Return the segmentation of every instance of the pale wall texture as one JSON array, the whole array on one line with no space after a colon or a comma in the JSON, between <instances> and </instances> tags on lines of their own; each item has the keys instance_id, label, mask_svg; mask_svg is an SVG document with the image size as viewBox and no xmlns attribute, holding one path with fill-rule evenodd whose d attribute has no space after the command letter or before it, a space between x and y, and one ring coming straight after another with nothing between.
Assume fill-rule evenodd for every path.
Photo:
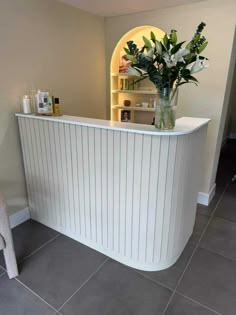
<instances>
[{"instance_id":1,"label":"pale wall texture","mask_svg":"<svg viewBox=\"0 0 236 315\"><path fill-rule=\"evenodd\" d=\"M210 68L196 75L200 82L199 88L191 84L181 87L179 101L179 116L190 116L212 118L208 131L203 173L200 191L205 193L209 192L214 183L215 179L219 156L220 146L222 139L227 106L229 99L229 90L227 84L232 78L233 72L230 66L230 61L235 60L236 54L231 57L236 20L236 4L235 0L227 0L223 2L220 0L209 0L197 3L138 14L115 17L106 19L106 36L107 76L108 78L107 87L109 87L109 69L111 57L116 44L125 33L138 26L147 25L155 26L169 33L174 27L178 32L179 40L190 40L198 24L203 20L207 25L204 33L209 41L209 45L204 53L210 60Z\"/></svg>"},{"instance_id":2,"label":"pale wall texture","mask_svg":"<svg viewBox=\"0 0 236 315\"><path fill-rule=\"evenodd\" d=\"M19 111L21 96L28 93L32 87L36 88L47 89L54 95L60 97L64 114L102 118L106 117L105 78L105 54L104 19L86 13L80 10L53 0L8 0L0 2L0 37L1 41L0 58L0 182L0 189L5 195L8 202L12 207L13 211L24 208L27 204L27 200L17 122L14 113Z\"/></svg>"}]
</instances>

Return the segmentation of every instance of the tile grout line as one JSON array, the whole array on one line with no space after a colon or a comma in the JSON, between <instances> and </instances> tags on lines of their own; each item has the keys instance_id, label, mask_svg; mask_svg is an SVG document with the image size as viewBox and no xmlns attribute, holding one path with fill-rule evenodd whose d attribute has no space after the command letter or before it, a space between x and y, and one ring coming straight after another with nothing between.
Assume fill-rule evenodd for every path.
<instances>
[{"instance_id":1,"label":"tile grout line","mask_svg":"<svg viewBox=\"0 0 236 315\"><path fill-rule=\"evenodd\" d=\"M48 244L56 239L60 236L62 235L60 233L48 241L32 252L28 255L23 258L18 262L17 261L17 265L21 264L22 263L26 260L32 256L41 249ZM0 264L0 268L1 268L6 272L7 272L6 268L1 265Z\"/></svg>"},{"instance_id":2,"label":"tile grout line","mask_svg":"<svg viewBox=\"0 0 236 315\"><path fill-rule=\"evenodd\" d=\"M212 309L205 305L200 303L197 301L196 301L193 299L187 296L186 296L183 294L177 291L176 291L178 294L187 299L195 303L200 305L209 310L219 315L225 315L223 314L218 312Z\"/></svg>"},{"instance_id":3,"label":"tile grout line","mask_svg":"<svg viewBox=\"0 0 236 315\"><path fill-rule=\"evenodd\" d=\"M32 256L36 253L41 249L46 246L46 245L50 243L59 237L61 234L59 234L57 235L48 241L32 252L31 253L20 260L19 263L20 264Z\"/></svg>"},{"instance_id":4,"label":"tile grout line","mask_svg":"<svg viewBox=\"0 0 236 315\"><path fill-rule=\"evenodd\" d=\"M236 262L236 259L234 259L230 257L226 256L215 251L208 248L203 247L199 246L198 247L198 248L206 250L211 252L222 257L231 261Z\"/></svg>"},{"instance_id":5,"label":"tile grout line","mask_svg":"<svg viewBox=\"0 0 236 315\"><path fill-rule=\"evenodd\" d=\"M45 300L39 295L31 289L18 279L17 278L13 279L16 281L24 287L30 292L43 302L46 304L52 309L56 312L57 312L57 310Z\"/></svg>"},{"instance_id":6,"label":"tile grout line","mask_svg":"<svg viewBox=\"0 0 236 315\"><path fill-rule=\"evenodd\" d=\"M173 291L173 288L171 288L160 282L147 276L147 275L142 274L142 273L136 270L132 270L134 271L141 276L159 285L160 285L165 288L171 290L169 291Z\"/></svg>"},{"instance_id":7,"label":"tile grout line","mask_svg":"<svg viewBox=\"0 0 236 315\"><path fill-rule=\"evenodd\" d=\"M6 273L7 272L6 268L0 265L0 266L5 272Z\"/></svg>"},{"instance_id":8,"label":"tile grout line","mask_svg":"<svg viewBox=\"0 0 236 315\"><path fill-rule=\"evenodd\" d=\"M236 225L236 221L231 221L233 220L223 218L216 216L214 217L216 218L223 221L231 223L235 223Z\"/></svg>"},{"instance_id":9,"label":"tile grout line","mask_svg":"<svg viewBox=\"0 0 236 315\"><path fill-rule=\"evenodd\" d=\"M208 222L205 228L202 233L200 238L196 245L194 250L183 272L180 278L177 283L176 287L173 292L162 314L163 315L165 315L166 311L172 300L183 277L187 269L190 264L193 257L195 253L199 247L198 247L209 225L219 204L222 199L224 194L230 183L231 182L228 182L225 187L225 188L222 193L211 215L209 218Z\"/></svg>"},{"instance_id":10,"label":"tile grout line","mask_svg":"<svg viewBox=\"0 0 236 315\"><path fill-rule=\"evenodd\" d=\"M102 264L98 267L94 273L89 276L87 280L83 282L83 283L69 298L61 305L57 311L57 312L61 312L60 311L65 305L66 304L68 303L75 294L77 294L78 291L88 282L89 282L90 279L100 270L109 259L109 257L107 257Z\"/></svg>"},{"instance_id":11,"label":"tile grout line","mask_svg":"<svg viewBox=\"0 0 236 315\"><path fill-rule=\"evenodd\" d=\"M0 278L6 274L6 270L4 273L0 275Z\"/></svg>"}]
</instances>

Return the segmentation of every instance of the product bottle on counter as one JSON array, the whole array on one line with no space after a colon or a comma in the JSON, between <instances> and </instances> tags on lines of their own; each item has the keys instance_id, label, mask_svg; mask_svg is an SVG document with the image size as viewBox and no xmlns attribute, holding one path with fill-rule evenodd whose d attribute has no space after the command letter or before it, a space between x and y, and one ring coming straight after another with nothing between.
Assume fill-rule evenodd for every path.
<instances>
[{"instance_id":1,"label":"product bottle on counter","mask_svg":"<svg viewBox=\"0 0 236 315\"><path fill-rule=\"evenodd\" d=\"M61 107L59 102L59 98L54 98L53 107L53 114L55 115L59 115L57 116L61 115Z\"/></svg>"},{"instance_id":2,"label":"product bottle on counter","mask_svg":"<svg viewBox=\"0 0 236 315\"><path fill-rule=\"evenodd\" d=\"M28 114L32 113L31 106L31 101L29 96L27 95L25 95L22 100L22 107L23 113Z\"/></svg>"},{"instance_id":3,"label":"product bottle on counter","mask_svg":"<svg viewBox=\"0 0 236 315\"><path fill-rule=\"evenodd\" d=\"M53 102L52 97L49 96L48 99L48 113L51 114L53 113Z\"/></svg>"}]
</instances>

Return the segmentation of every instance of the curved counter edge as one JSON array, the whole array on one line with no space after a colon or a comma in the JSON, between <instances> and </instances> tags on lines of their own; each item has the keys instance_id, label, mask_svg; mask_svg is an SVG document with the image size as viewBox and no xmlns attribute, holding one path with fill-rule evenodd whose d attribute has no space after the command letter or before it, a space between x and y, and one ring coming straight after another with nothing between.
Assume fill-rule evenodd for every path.
<instances>
[{"instance_id":1,"label":"curved counter edge","mask_svg":"<svg viewBox=\"0 0 236 315\"><path fill-rule=\"evenodd\" d=\"M175 136L188 134L193 132L206 125L210 122L210 119L204 118L183 117L176 120L176 127L172 130L164 131L158 130L155 126L149 125L131 123L119 122L107 120L97 119L82 117L64 115L62 116L40 116L33 114L28 114L16 113L15 115L18 117L26 117L32 119L43 120L62 123L84 126L89 127L122 131L133 133L162 136Z\"/></svg>"}]
</instances>

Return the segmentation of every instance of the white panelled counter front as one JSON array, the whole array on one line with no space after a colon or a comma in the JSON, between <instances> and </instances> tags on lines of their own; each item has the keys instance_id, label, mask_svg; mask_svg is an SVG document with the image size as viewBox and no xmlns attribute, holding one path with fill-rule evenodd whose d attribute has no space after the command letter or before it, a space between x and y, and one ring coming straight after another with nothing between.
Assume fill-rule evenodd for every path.
<instances>
[{"instance_id":1,"label":"white panelled counter front","mask_svg":"<svg viewBox=\"0 0 236 315\"><path fill-rule=\"evenodd\" d=\"M171 131L159 131L153 126L68 116L54 117L45 117L32 115L16 114L18 117L30 209L32 218L110 257L127 265L141 270L154 271L167 268L177 261L191 235L195 220L201 164L203 150L209 119L183 117L177 120L175 129Z\"/></svg>"}]
</instances>

